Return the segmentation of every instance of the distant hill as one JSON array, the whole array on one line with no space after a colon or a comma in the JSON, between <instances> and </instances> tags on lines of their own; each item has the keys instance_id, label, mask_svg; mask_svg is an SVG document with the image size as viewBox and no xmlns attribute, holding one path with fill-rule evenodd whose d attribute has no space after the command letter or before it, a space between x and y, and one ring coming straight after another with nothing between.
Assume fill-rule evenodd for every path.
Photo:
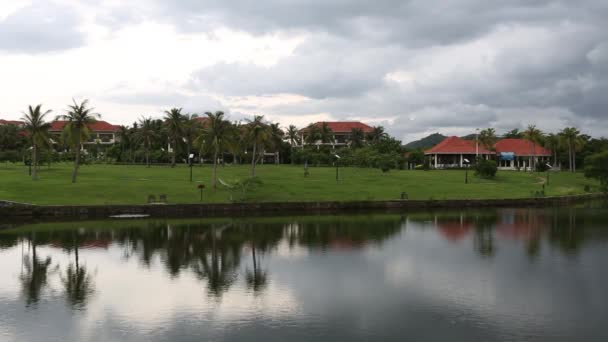
<instances>
[{"instance_id":1,"label":"distant hill","mask_svg":"<svg viewBox=\"0 0 608 342\"><path fill-rule=\"evenodd\" d=\"M418 149L427 149L432 147L438 144L443 141L447 137L443 135L438 133L435 133L419 140L413 141L405 145L406 148L411 150Z\"/></svg>"}]
</instances>

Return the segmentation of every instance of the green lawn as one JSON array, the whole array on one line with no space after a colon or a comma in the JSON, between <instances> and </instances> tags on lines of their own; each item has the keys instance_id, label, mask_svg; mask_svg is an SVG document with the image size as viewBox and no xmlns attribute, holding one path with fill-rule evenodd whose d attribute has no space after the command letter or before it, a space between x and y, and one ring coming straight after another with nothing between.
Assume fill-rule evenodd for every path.
<instances>
[{"instance_id":1,"label":"green lawn","mask_svg":"<svg viewBox=\"0 0 608 342\"><path fill-rule=\"evenodd\" d=\"M500 170L495 180L481 180L469 173L470 184L464 184L465 171L392 171L384 173L377 169L355 168L341 168L341 181L337 184L335 178L335 168L326 167L310 168L310 176L304 179L302 166L277 165L262 165L257 167L257 174L264 184L247 194L246 201L280 201L375 200L399 199L401 191L407 192L410 199L457 199L524 198L531 197L531 192L541 190L547 174L536 174ZM220 185L215 193L210 187L212 166L194 167L194 183L189 183L189 169L184 165L172 168L165 166L156 166L149 168L137 166L87 165L81 167L77 184L70 184L71 164L54 164L49 170L45 165L39 172L39 180L34 182L28 175L26 166L0 164L0 199L37 204L141 204L146 202L148 194L166 194L170 203L199 203L198 183L205 183L204 202L229 202L231 192ZM587 179L580 173L559 172L550 174L550 183L546 191L547 196L582 194L586 184L597 190L597 182ZM218 168L218 176L228 183L249 175L249 166L227 166Z\"/></svg>"}]
</instances>

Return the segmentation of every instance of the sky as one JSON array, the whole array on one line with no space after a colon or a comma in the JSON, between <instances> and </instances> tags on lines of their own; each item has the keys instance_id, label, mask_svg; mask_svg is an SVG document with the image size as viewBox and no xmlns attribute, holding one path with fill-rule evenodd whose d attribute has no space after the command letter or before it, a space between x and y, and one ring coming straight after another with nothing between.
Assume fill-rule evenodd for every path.
<instances>
[{"instance_id":1,"label":"sky","mask_svg":"<svg viewBox=\"0 0 608 342\"><path fill-rule=\"evenodd\" d=\"M466 135L478 128L493 127L500 133L534 124L548 133L572 125L593 136L607 136L608 119L608 0L508 0L502 1L462 0L128 0L0 0L0 119L18 119L29 105L41 104L56 115L63 114L70 101L88 99L105 121L129 125L143 116L162 117L164 111L177 106L189 113L223 110L233 121L263 114L268 120L301 127L316 121L353 120L384 126L391 135L406 142L437 132L447 135Z\"/></svg>"}]
</instances>

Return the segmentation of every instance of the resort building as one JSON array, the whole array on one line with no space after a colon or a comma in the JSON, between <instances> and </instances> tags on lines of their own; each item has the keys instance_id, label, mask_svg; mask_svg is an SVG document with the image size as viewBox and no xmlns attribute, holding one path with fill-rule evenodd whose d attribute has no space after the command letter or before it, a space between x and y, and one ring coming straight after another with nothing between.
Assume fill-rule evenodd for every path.
<instances>
[{"instance_id":1,"label":"resort building","mask_svg":"<svg viewBox=\"0 0 608 342\"><path fill-rule=\"evenodd\" d=\"M495 157L495 152L488 150L474 140L467 140L454 136L447 138L429 150L425 151L425 155L431 158L431 167L438 168L457 168L465 166L467 160L472 163L479 157L486 159L491 159Z\"/></svg>"},{"instance_id":2,"label":"resort building","mask_svg":"<svg viewBox=\"0 0 608 342\"><path fill-rule=\"evenodd\" d=\"M87 145L111 145L118 141L117 134L121 126L113 125L105 121L96 121L96 122L88 126L89 130L89 139L82 142L83 148ZM49 132L53 138L54 143L61 141L62 135L67 121L53 121L49 130Z\"/></svg>"},{"instance_id":3,"label":"resort building","mask_svg":"<svg viewBox=\"0 0 608 342\"><path fill-rule=\"evenodd\" d=\"M472 163L479 157L489 160L496 160L499 169L508 170L529 170L534 163L548 163L552 152L539 145L524 139L502 139L497 142L491 151L475 140L465 140L459 137L453 136L446 139L432 148L425 151L425 156L429 157L431 162L431 166L439 169L464 167L467 160Z\"/></svg>"},{"instance_id":4,"label":"resort building","mask_svg":"<svg viewBox=\"0 0 608 342\"><path fill-rule=\"evenodd\" d=\"M24 125L25 124L21 121L12 120L8 120L0 119L0 126L7 125L14 125L19 127L23 127Z\"/></svg>"},{"instance_id":5,"label":"resort building","mask_svg":"<svg viewBox=\"0 0 608 342\"><path fill-rule=\"evenodd\" d=\"M312 144L307 142L309 128L304 128L300 130L302 145L300 146L311 145L321 146L344 147L349 146L353 129L361 129L365 137L372 132L373 128L366 124L356 121L341 121L339 122L317 122L313 124L316 128L321 129L325 123L332 132L333 141L328 143L323 143L319 140Z\"/></svg>"},{"instance_id":6,"label":"resort building","mask_svg":"<svg viewBox=\"0 0 608 342\"><path fill-rule=\"evenodd\" d=\"M528 140L522 139L501 139L494 145L497 157L497 164L500 169L514 170L519 169L530 169L534 163L549 163L552 153L547 149Z\"/></svg>"}]
</instances>

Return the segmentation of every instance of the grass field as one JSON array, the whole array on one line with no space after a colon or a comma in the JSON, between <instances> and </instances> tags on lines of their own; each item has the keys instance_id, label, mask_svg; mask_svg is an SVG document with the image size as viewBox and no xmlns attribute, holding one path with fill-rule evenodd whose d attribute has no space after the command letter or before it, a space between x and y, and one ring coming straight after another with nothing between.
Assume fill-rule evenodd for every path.
<instances>
[{"instance_id":1,"label":"grass field","mask_svg":"<svg viewBox=\"0 0 608 342\"><path fill-rule=\"evenodd\" d=\"M469 173L469 184L464 184L465 172L461 170L429 171L392 171L384 173L377 169L355 168L340 168L341 181L337 183L335 177L335 168L326 167L310 168L310 176L305 178L301 166L277 165L262 165L257 167L257 175L264 183L246 194L244 200L252 202L381 200L399 199L401 191L407 192L410 199L459 199L530 198L532 192L542 189L546 174L500 171L494 180L481 180ZM9 164L0 166L0 199L35 204L141 204L146 203L148 195L153 194L158 198L160 194L166 194L169 203L199 203L200 195L197 185L202 183L206 186L203 196L203 202L230 202L231 197L241 199L242 194L219 185L215 193L211 188L211 165L193 167L194 183L189 183L189 169L183 165L172 168L165 166L155 166L148 168L140 166L86 165L81 167L77 184L70 184L71 164L53 164L50 169L45 166L40 169L38 181L32 181L26 166ZM587 179L580 173L551 173L549 185L546 189L546 196L583 194L585 185L597 190L597 182ZM229 183L246 178L250 172L248 166L219 166L218 177Z\"/></svg>"}]
</instances>

